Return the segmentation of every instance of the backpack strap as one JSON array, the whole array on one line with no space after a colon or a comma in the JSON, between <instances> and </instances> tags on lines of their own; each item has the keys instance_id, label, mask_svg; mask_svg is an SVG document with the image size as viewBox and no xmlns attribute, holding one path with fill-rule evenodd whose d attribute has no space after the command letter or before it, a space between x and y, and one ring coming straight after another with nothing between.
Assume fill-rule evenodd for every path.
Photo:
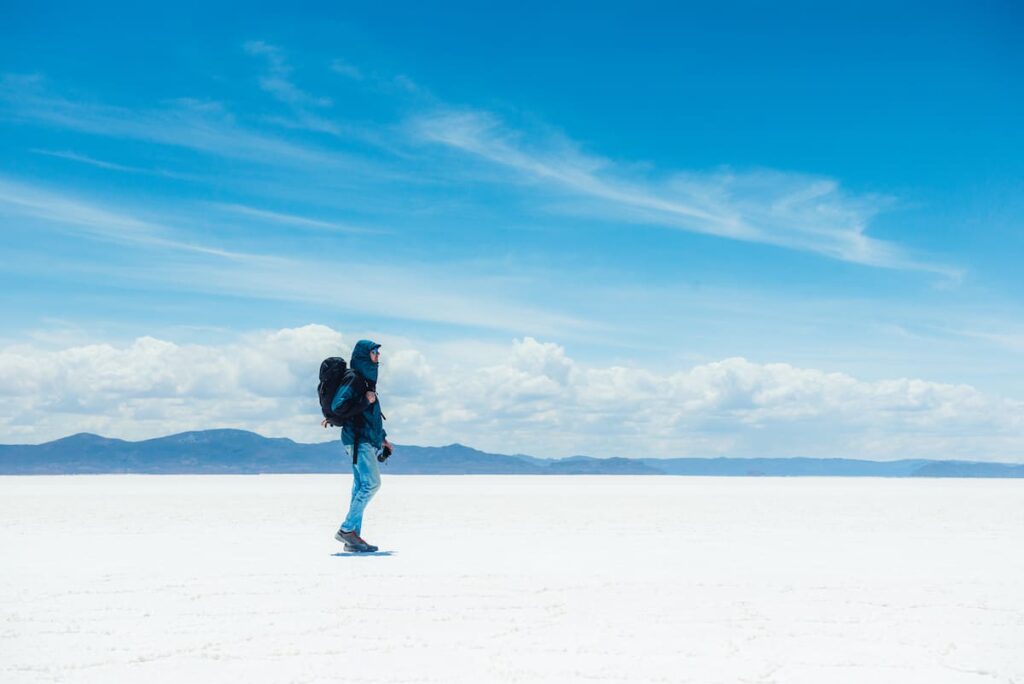
<instances>
[{"instance_id":1,"label":"backpack strap","mask_svg":"<svg viewBox=\"0 0 1024 684\"><path fill-rule=\"evenodd\" d=\"M358 415L354 421L352 426L353 434L353 445L352 462L353 466L357 465L358 457L358 451L360 440L360 430L364 421L362 415ZM364 396L370 384L357 372L351 369L354 376L353 381L353 385L357 380L362 381L363 387L360 394Z\"/></svg>"}]
</instances>

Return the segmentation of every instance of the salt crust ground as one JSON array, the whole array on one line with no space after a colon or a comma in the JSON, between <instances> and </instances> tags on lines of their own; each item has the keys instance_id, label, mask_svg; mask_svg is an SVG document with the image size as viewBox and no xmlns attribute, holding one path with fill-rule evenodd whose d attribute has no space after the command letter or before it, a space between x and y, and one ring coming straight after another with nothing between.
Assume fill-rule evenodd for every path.
<instances>
[{"instance_id":1,"label":"salt crust ground","mask_svg":"<svg viewBox=\"0 0 1024 684\"><path fill-rule=\"evenodd\" d=\"M329 476L97 476L0 478L0 682L552 682L957 682L1024 682L1024 486L1014 481L624 477L390 476L369 512L363 535L394 555L371 557L337 556L341 546L332 540L350 478Z\"/></svg>"}]
</instances>

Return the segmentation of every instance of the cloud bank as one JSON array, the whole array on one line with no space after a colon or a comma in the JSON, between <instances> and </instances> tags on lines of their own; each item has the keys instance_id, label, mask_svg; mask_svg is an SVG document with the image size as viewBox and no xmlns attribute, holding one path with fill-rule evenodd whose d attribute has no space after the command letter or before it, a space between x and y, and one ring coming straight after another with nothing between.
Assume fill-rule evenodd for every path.
<instances>
[{"instance_id":1,"label":"cloud bank","mask_svg":"<svg viewBox=\"0 0 1024 684\"><path fill-rule=\"evenodd\" d=\"M549 456L581 453L602 456L806 456L887 459L915 457L1013 461L1024 459L1024 402L984 394L972 387L905 378L874 381L783 364L757 364L739 357L661 372L618 366L592 366L578 363L558 344L526 338L466 355L464 346L430 346L377 335L385 343L381 387L390 433L398 443L441 444L457 441L488 450ZM13 345L0 350L0 440L6 443L43 441L83 430L124 438L150 437L188 429L234 427L310 442L334 437L317 426L316 371L323 356L348 353L358 336L318 324L244 335L226 344L197 346L144 336L124 345L94 344L48 350Z\"/></svg>"}]
</instances>

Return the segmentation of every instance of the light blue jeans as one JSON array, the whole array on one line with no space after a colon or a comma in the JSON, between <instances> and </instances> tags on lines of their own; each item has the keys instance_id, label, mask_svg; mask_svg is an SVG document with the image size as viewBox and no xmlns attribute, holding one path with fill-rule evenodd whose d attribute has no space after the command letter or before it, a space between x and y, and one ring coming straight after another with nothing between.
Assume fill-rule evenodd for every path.
<instances>
[{"instance_id":1,"label":"light blue jeans","mask_svg":"<svg viewBox=\"0 0 1024 684\"><path fill-rule=\"evenodd\" d=\"M357 462L352 465L353 475L353 481L349 511L341 526L342 531L355 531L357 535L361 534L363 514L366 506L380 488L381 484L379 466L377 459L378 449L369 443L360 443ZM350 463L352 456L352 445L344 445L345 453Z\"/></svg>"}]
</instances>

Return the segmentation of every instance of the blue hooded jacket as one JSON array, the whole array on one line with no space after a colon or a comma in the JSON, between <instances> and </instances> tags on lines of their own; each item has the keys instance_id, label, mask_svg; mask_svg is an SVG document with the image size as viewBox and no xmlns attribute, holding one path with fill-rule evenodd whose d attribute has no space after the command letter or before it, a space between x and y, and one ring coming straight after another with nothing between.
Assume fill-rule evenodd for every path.
<instances>
[{"instance_id":1,"label":"blue hooded jacket","mask_svg":"<svg viewBox=\"0 0 1024 684\"><path fill-rule=\"evenodd\" d=\"M379 397L373 404L368 403L364 392L359 398L364 424L358 428L360 444L367 443L379 449L387 435L384 429ZM369 390L375 391L378 374L378 364L370 359L370 352L382 346L370 340L361 340L356 343L350 359L349 366L364 379ZM353 392L362 392L361 383L342 382L332 402L332 409L336 409L353 395ZM341 436L343 444L350 445L355 444L356 430L350 426L343 426Z\"/></svg>"}]
</instances>

